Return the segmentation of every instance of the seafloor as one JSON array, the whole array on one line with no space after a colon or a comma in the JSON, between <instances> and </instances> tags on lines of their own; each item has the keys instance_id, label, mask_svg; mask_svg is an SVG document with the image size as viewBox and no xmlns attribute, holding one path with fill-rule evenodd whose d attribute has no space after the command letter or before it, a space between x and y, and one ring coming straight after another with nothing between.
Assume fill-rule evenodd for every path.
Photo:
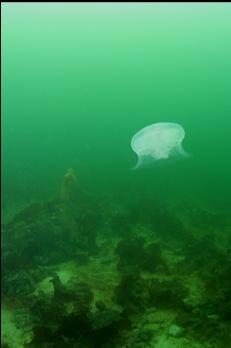
<instances>
[{"instance_id":1,"label":"seafloor","mask_svg":"<svg viewBox=\"0 0 231 348\"><path fill-rule=\"evenodd\" d=\"M46 202L39 202L31 204L17 213L6 223L2 223L2 348L59 348L63 347L82 348L142 348L146 347L161 348L226 348L230 346L231 338L231 224L230 206L208 207L188 203L180 204L167 204L148 197L134 197L123 202L116 203L113 197L105 199L95 197L78 187L63 185L59 198Z\"/></svg>"}]
</instances>

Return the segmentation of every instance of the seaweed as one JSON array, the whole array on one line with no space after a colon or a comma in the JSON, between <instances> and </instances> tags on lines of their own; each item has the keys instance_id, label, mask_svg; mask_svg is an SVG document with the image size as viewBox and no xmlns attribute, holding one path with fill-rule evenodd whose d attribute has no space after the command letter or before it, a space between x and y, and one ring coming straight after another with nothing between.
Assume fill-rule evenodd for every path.
<instances>
[{"instance_id":1,"label":"seaweed","mask_svg":"<svg viewBox=\"0 0 231 348\"><path fill-rule=\"evenodd\" d=\"M144 240L141 238L135 238L133 239L129 239L121 240L117 245L114 252L119 255L119 262L117 267L120 271L124 272L133 270L134 272L140 269L142 266L145 255L144 246Z\"/></svg>"},{"instance_id":2,"label":"seaweed","mask_svg":"<svg viewBox=\"0 0 231 348\"><path fill-rule=\"evenodd\" d=\"M173 308L178 310L184 307L184 303L183 300L186 296L188 293L187 289L178 281L177 280L161 281L157 279L153 279L151 280L150 280L148 289L149 293L150 300L150 304L158 308Z\"/></svg>"},{"instance_id":3,"label":"seaweed","mask_svg":"<svg viewBox=\"0 0 231 348\"><path fill-rule=\"evenodd\" d=\"M133 273L131 274L123 274L119 284L115 287L114 292L114 299L115 303L121 305L127 316L131 313L136 313L144 310L148 303L148 297L147 288L145 285L145 281L138 275Z\"/></svg>"},{"instance_id":4,"label":"seaweed","mask_svg":"<svg viewBox=\"0 0 231 348\"><path fill-rule=\"evenodd\" d=\"M160 245L156 243L151 243L144 247L144 238L131 238L127 239L124 239L119 242L114 250L115 254L119 255L119 261L117 267L118 270L122 272L137 272L142 271L155 272L161 266L166 267L166 266L162 257Z\"/></svg>"},{"instance_id":5,"label":"seaweed","mask_svg":"<svg viewBox=\"0 0 231 348\"><path fill-rule=\"evenodd\" d=\"M217 244L215 228L225 229L227 225L221 221L223 214L198 211L199 215L192 220L193 212L191 208L191 225L183 224L188 218L187 211L182 221L167 206L147 198L114 208L108 209L108 204L99 204L87 193L75 184L68 192L66 199L59 198L46 202L31 205L24 209L8 223L2 225L2 281L2 296L14 311L19 330L33 332L33 339L27 348L70 347L74 348L145 347L156 343L152 326L140 324L147 321L149 311L154 317L161 313L172 313L175 317L173 326L182 328L180 335L187 338L190 342L197 341L209 343L212 348L220 348L227 347L230 339L231 303L231 268L230 247ZM61 262L76 262L73 268L74 276L65 283L59 275ZM54 291L45 293L39 290L44 284L38 284L49 276ZM170 335L177 339L178 335L174 329ZM102 286L97 279L102 274ZM160 332L166 328L158 324ZM197 294L197 284L202 292ZM97 244L97 237L100 242L101 248ZM95 278L94 271L99 272ZM213 223L213 227L206 225Z\"/></svg>"}]
</instances>

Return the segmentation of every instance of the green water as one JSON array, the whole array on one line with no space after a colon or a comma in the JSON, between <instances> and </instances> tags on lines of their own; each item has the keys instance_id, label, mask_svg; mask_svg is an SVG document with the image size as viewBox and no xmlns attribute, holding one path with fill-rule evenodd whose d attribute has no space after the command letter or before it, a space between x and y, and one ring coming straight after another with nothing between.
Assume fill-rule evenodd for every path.
<instances>
[{"instance_id":1,"label":"green water","mask_svg":"<svg viewBox=\"0 0 231 348\"><path fill-rule=\"evenodd\" d=\"M1 291L3 324L1 346L11 348L75 348L129 348L154 347L227 348L231 339L231 184L231 3L105 3L2 3L2 215L2 282ZM181 125L186 132L182 147L191 156L175 161L167 161L164 165L132 170L138 160L130 145L134 133L156 122L173 122Z\"/></svg>"},{"instance_id":2,"label":"green water","mask_svg":"<svg viewBox=\"0 0 231 348\"><path fill-rule=\"evenodd\" d=\"M2 131L3 201L6 206L36 199L45 199L56 195L67 168L72 167L82 185L92 192L104 195L113 195L121 200L146 193L167 199L196 200L219 204L230 202L231 151L231 97L230 93L231 69L231 8L229 3L203 4L134 3L128 4L114 3L102 4L58 3L54 4L34 3L6 4L2 4ZM164 166L135 172L131 170L136 162L136 157L130 146L130 139L139 129L156 122L177 122L185 128L186 136L183 144L186 151L192 154L191 158Z\"/></svg>"}]
</instances>

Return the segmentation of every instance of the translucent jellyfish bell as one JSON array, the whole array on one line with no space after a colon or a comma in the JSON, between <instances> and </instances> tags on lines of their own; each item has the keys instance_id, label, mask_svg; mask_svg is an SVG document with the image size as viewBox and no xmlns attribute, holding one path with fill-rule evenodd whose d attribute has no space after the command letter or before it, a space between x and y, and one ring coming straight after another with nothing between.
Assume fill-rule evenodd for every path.
<instances>
[{"instance_id":1,"label":"translucent jellyfish bell","mask_svg":"<svg viewBox=\"0 0 231 348\"><path fill-rule=\"evenodd\" d=\"M155 164L157 162L168 160L175 157L188 157L188 154L184 150L181 144L185 136L185 132L182 126L176 123L170 123L165 122L161 123L156 123L146 127L137 132L132 138L131 142L131 146L133 150L138 156L138 161L134 169Z\"/></svg>"}]
</instances>

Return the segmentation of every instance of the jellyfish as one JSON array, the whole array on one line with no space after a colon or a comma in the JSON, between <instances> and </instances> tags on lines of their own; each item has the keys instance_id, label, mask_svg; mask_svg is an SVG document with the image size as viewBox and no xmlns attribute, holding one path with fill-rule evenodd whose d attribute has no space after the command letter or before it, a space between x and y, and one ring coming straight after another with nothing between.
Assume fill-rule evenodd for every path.
<instances>
[{"instance_id":1,"label":"jellyfish","mask_svg":"<svg viewBox=\"0 0 231 348\"><path fill-rule=\"evenodd\" d=\"M170 159L188 157L189 155L183 148L181 144L185 136L185 132L182 126L176 123L161 122L163 123L156 123L146 127L137 132L131 139L131 146L133 150L138 156L138 161L134 169L148 166L165 161Z\"/></svg>"}]
</instances>

